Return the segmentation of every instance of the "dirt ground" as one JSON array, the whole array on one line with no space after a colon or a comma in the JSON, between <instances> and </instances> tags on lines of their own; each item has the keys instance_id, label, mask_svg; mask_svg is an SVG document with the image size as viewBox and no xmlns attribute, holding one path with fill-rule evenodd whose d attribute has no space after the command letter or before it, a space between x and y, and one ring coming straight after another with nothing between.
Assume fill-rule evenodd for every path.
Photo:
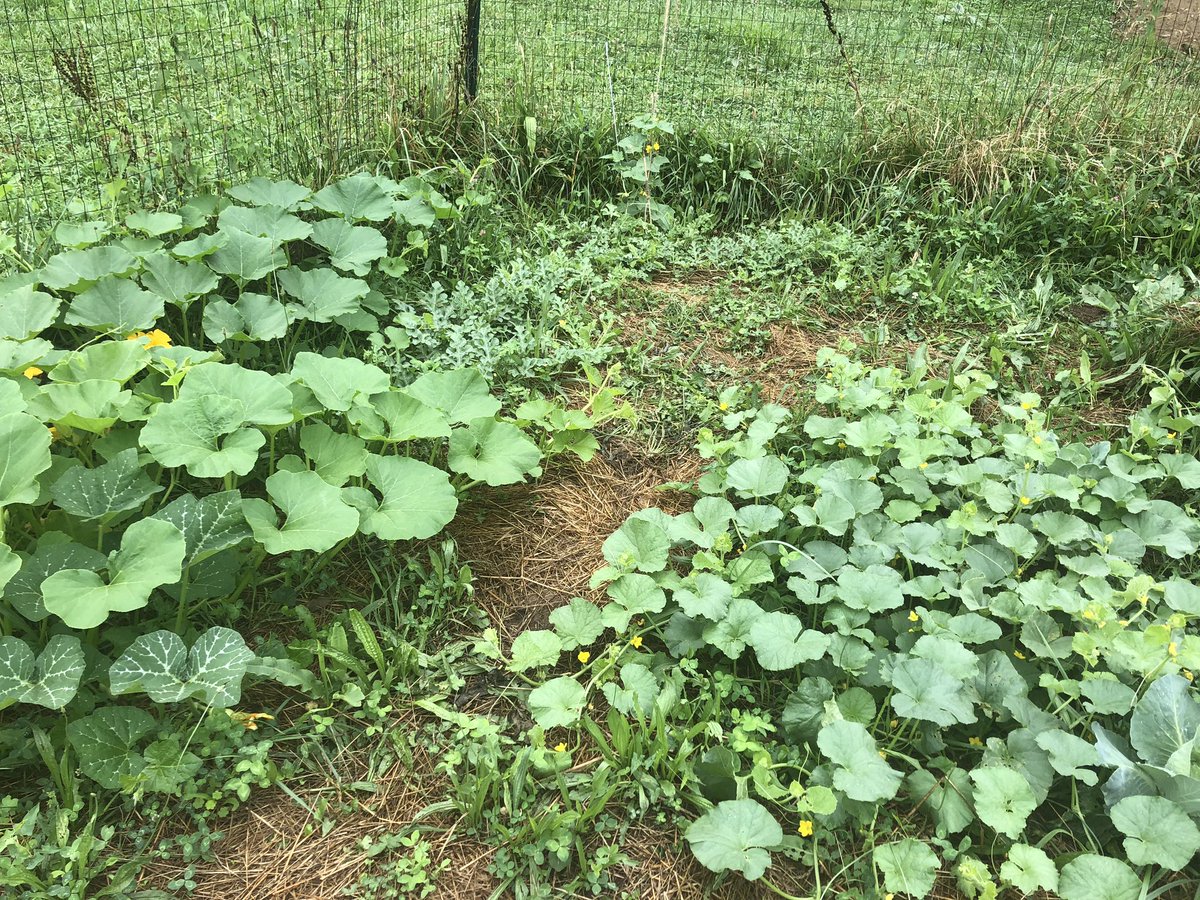
<instances>
[{"instance_id":1,"label":"dirt ground","mask_svg":"<svg viewBox=\"0 0 1200 900\"><path fill-rule=\"evenodd\" d=\"M1157 38L1175 49L1187 52L1200 51L1200 0L1119 0L1117 18L1118 27L1123 35L1130 36L1144 30L1152 19Z\"/></svg>"}]
</instances>

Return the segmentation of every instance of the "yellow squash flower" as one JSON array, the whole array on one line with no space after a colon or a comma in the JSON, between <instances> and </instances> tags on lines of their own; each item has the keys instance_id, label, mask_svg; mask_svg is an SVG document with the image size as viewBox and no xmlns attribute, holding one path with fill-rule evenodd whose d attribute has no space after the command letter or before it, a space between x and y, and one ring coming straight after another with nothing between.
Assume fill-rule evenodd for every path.
<instances>
[{"instance_id":1,"label":"yellow squash flower","mask_svg":"<svg viewBox=\"0 0 1200 900\"><path fill-rule=\"evenodd\" d=\"M643 643L643 639L641 635L632 637L629 643L636 649L640 649Z\"/></svg>"},{"instance_id":2,"label":"yellow squash flower","mask_svg":"<svg viewBox=\"0 0 1200 900\"><path fill-rule=\"evenodd\" d=\"M23 371L24 377L31 380L36 378L44 374L43 370L35 366L30 366Z\"/></svg>"},{"instance_id":3,"label":"yellow squash flower","mask_svg":"<svg viewBox=\"0 0 1200 900\"><path fill-rule=\"evenodd\" d=\"M590 652L585 650L581 650L577 655L578 661L582 664L586 664L590 659Z\"/></svg>"},{"instance_id":4,"label":"yellow squash flower","mask_svg":"<svg viewBox=\"0 0 1200 900\"><path fill-rule=\"evenodd\" d=\"M972 746L980 747L984 745L982 739L976 736L972 736L968 738L968 743Z\"/></svg>"},{"instance_id":5,"label":"yellow squash flower","mask_svg":"<svg viewBox=\"0 0 1200 900\"><path fill-rule=\"evenodd\" d=\"M262 720L267 721L273 721L275 716L265 713L246 713L230 711L228 715L249 731L258 731L258 721Z\"/></svg>"},{"instance_id":6,"label":"yellow squash flower","mask_svg":"<svg viewBox=\"0 0 1200 900\"><path fill-rule=\"evenodd\" d=\"M910 611L908 615L908 619L912 622L916 622L920 620L920 616L914 611Z\"/></svg>"},{"instance_id":7,"label":"yellow squash flower","mask_svg":"<svg viewBox=\"0 0 1200 900\"><path fill-rule=\"evenodd\" d=\"M555 746L554 750L559 753L563 753L567 751L567 745L561 742Z\"/></svg>"},{"instance_id":8,"label":"yellow squash flower","mask_svg":"<svg viewBox=\"0 0 1200 900\"><path fill-rule=\"evenodd\" d=\"M166 348L172 346L172 341L169 335L160 329L155 329L149 332L135 332L127 336L125 340L143 340L145 345L148 349L159 348Z\"/></svg>"},{"instance_id":9,"label":"yellow squash flower","mask_svg":"<svg viewBox=\"0 0 1200 900\"><path fill-rule=\"evenodd\" d=\"M1178 655L1178 646L1176 642L1173 641L1168 644L1168 655L1173 658Z\"/></svg>"},{"instance_id":10,"label":"yellow squash flower","mask_svg":"<svg viewBox=\"0 0 1200 900\"><path fill-rule=\"evenodd\" d=\"M1021 496L1020 501L1021 505L1028 505L1032 502L1030 497L1025 496Z\"/></svg>"},{"instance_id":11,"label":"yellow squash flower","mask_svg":"<svg viewBox=\"0 0 1200 900\"><path fill-rule=\"evenodd\" d=\"M813 822L810 820L801 820L798 825L798 832L801 837L811 837L813 834Z\"/></svg>"},{"instance_id":12,"label":"yellow squash flower","mask_svg":"<svg viewBox=\"0 0 1200 900\"><path fill-rule=\"evenodd\" d=\"M1018 650L1014 650L1013 654L1017 659L1022 660L1027 659L1026 655L1022 653L1022 652Z\"/></svg>"}]
</instances>

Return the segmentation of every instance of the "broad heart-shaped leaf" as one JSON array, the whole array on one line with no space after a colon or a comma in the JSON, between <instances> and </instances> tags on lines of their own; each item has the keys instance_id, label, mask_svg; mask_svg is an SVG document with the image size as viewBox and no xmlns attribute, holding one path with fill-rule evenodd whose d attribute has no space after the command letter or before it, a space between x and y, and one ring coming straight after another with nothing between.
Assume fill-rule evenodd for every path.
<instances>
[{"instance_id":1,"label":"broad heart-shaped leaf","mask_svg":"<svg viewBox=\"0 0 1200 900\"><path fill-rule=\"evenodd\" d=\"M1089 769L1081 767L1099 765L1100 761L1095 745L1067 732L1056 730L1048 730L1038 734L1036 738L1037 745L1048 752L1051 765L1059 774L1076 778L1092 787L1098 783L1098 775Z\"/></svg>"},{"instance_id":2,"label":"broad heart-shaped leaf","mask_svg":"<svg viewBox=\"0 0 1200 900\"><path fill-rule=\"evenodd\" d=\"M52 295L34 290L31 284L6 293L0 288L0 338L9 338L22 341L35 336L52 324L58 313L60 301Z\"/></svg>"},{"instance_id":3,"label":"broad heart-shaped leaf","mask_svg":"<svg viewBox=\"0 0 1200 900\"><path fill-rule=\"evenodd\" d=\"M94 380L105 380L123 384L145 369L151 359L150 353L143 341L118 339L98 342L64 355L49 372L49 378L55 382L76 384Z\"/></svg>"},{"instance_id":4,"label":"broad heart-shaped leaf","mask_svg":"<svg viewBox=\"0 0 1200 900\"><path fill-rule=\"evenodd\" d=\"M148 712L135 707L103 707L85 717L67 723L67 736L79 760L80 767L85 774L102 787L113 791L122 787L122 779L135 776L142 770L145 760L135 749L140 740L154 729L154 720Z\"/></svg>"},{"instance_id":5,"label":"broad heart-shaped leaf","mask_svg":"<svg viewBox=\"0 0 1200 900\"><path fill-rule=\"evenodd\" d=\"M1024 829L1026 821L1037 805L1037 800L1025 776L1020 772L1006 766L989 766L973 770L970 776L975 785L975 798L976 812L981 820L1000 834L1016 839Z\"/></svg>"},{"instance_id":6,"label":"broad heart-shaped leaf","mask_svg":"<svg viewBox=\"0 0 1200 900\"><path fill-rule=\"evenodd\" d=\"M229 340L244 341L267 341L282 338L287 331L288 319L286 307L275 298L252 292L244 292L235 303L231 304L223 300L210 300L204 304L203 324L204 334L214 343L223 343Z\"/></svg>"},{"instance_id":7,"label":"broad heart-shaped leaf","mask_svg":"<svg viewBox=\"0 0 1200 900\"><path fill-rule=\"evenodd\" d=\"M289 212L280 208L271 206L251 207L229 206L222 210L218 218L218 228L222 231L240 231L259 237L267 238L278 244L308 238L312 233L312 226Z\"/></svg>"},{"instance_id":8,"label":"broad heart-shaped leaf","mask_svg":"<svg viewBox=\"0 0 1200 900\"><path fill-rule=\"evenodd\" d=\"M897 608L903 605L902 580L898 572L883 565L871 565L865 571L847 567L838 576L837 582L839 599L852 609L858 609L873 613L878 613Z\"/></svg>"},{"instance_id":9,"label":"broad heart-shaped leaf","mask_svg":"<svg viewBox=\"0 0 1200 900\"><path fill-rule=\"evenodd\" d=\"M123 278L136 272L139 266L138 259L122 248L115 246L106 246L84 250L63 252L51 258L40 272L39 279L44 286L57 291L65 290L75 293L86 290L104 278L112 276Z\"/></svg>"},{"instance_id":10,"label":"broad heart-shaped leaf","mask_svg":"<svg viewBox=\"0 0 1200 900\"><path fill-rule=\"evenodd\" d=\"M79 639L75 636L53 635L37 658L24 642L14 637L0 637L0 705L7 705L5 701L32 704L54 709L61 709L75 696L85 668L85 658Z\"/></svg>"},{"instance_id":11,"label":"broad heart-shaped leaf","mask_svg":"<svg viewBox=\"0 0 1200 900\"><path fill-rule=\"evenodd\" d=\"M1124 846L1130 862L1137 866L1156 865L1178 872L1189 863L1200 848L1200 830L1175 802L1162 797L1134 796L1120 800L1109 812L1115 827L1125 835Z\"/></svg>"},{"instance_id":12,"label":"broad heart-shaped leaf","mask_svg":"<svg viewBox=\"0 0 1200 900\"><path fill-rule=\"evenodd\" d=\"M195 366L188 371L178 394L180 400L204 396L218 396L237 400L244 405L245 423L268 427L290 425L294 417L292 411L293 399L291 391L279 380L267 372L247 369L239 365L210 362Z\"/></svg>"},{"instance_id":13,"label":"broad heart-shaped leaf","mask_svg":"<svg viewBox=\"0 0 1200 900\"><path fill-rule=\"evenodd\" d=\"M767 456L754 459L739 459L729 466L727 474L727 483L739 496L749 498L761 498L773 496L779 493L786 487L788 474L787 466L776 456Z\"/></svg>"},{"instance_id":14,"label":"broad heart-shaped leaf","mask_svg":"<svg viewBox=\"0 0 1200 900\"><path fill-rule=\"evenodd\" d=\"M684 834L697 860L713 872L736 871L749 880L758 880L771 864L770 848L778 847L783 842L783 833L779 824L764 807L753 799L722 801L690 825Z\"/></svg>"},{"instance_id":15,"label":"broad heart-shaped leaf","mask_svg":"<svg viewBox=\"0 0 1200 900\"><path fill-rule=\"evenodd\" d=\"M65 316L65 323L72 325L79 325L93 330L120 334L153 328L164 312L164 302L162 297L141 289L133 282L125 278L109 277L101 280L94 286L81 293L70 303Z\"/></svg>"},{"instance_id":16,"label":"broad heart-shaped leaf","mask_svg":"<svg viewBox=\"0 0 1200 900\"><path fill-rule=\"evenodd\" d=\"M97 569L105 563L105 555L91 548L74 542L64 534L56 532L47 532L42 535L33 554L20 562L20 568L11 578L0 594L20 615L32 622L40 622L49 615L43 603L41 587L44 580L52 574L63 569Z\"/></svg>"},{"instance_id":17,"label":"broad heart-shaped leaf","mask_svg":"<svg viewBox=\"0 0 1200 900\"><path fill-rule=\"evenodd\" d=\"M179 792L180 788L197 774L202 766L202 760L193 753L184 749L178 737L172 737L151 743L144 751L144 768L140 774L144 779L145 789L152 792L174 794Z\"/></svg>"},{"instance_id":18,"label":"broad heart-shaped leaf","mask_svg":"<svg viewBox=\"0 0 1200 900\"><path fill-rule=\"evenodd\" d=\"M669 536L661 527L647 520L631 517L615 532L606 539L602 548L603 555L608 564L625 569L651 573L665 570L671 542Z\"/></svg>"},{"instance_id":19,"label":"broad heart-shaped leaf","mask_svg":"<svg viewBox=\"0 0 1200 900\"><path fill-rule=\"evenodd\" d=\"M553 679L534 689L529 693L528 702L531 714L537 724L545 730L558 727L572 727L578 722L587 700L586 690L574 679L566 675Z\"/></svg>"},{"instance_id":20,"label":"broad heart-shaped leaf","mask_svg":"<svg viewBox=\"0 0 1200 900\"><path fill-rule=\"evenodd\" d=\"M391 195L384 191L376 177L361 173L333 183L312 196L312 204L318 208L354 221L366 220L380 222L392 218L395 201Z\"/></svg>"},{"instance_id":21,"label":"broad heart-shaped leaf","mask_svg":"<svg viewBox=\"0 0 1200 900\"><path fill-rule=\"evenodd\" d=\"M51 434L38 418L23 412L0 413L0 511L9 504L31 503L38 497L39 491L36 480L38 475L50 467L52 461L50 451Z\"/></svg>"},{"instance_id":22,"label":"broad heart-shaped leaf","mask_svg":"<svg viewBox=\"0 0 1200 900\"><path fill-rule=\"evenodd\" d=\"M949 773L938 776L924 769L919 769L909 774L905 780L905 788L916 809L933 820L937 836L942 837L960 832L969 826L975 819L973 808L973 790L967 771L955 766Z\"/></svg>"},{"instance_id":23,"label":"broad heart-shaped leaf","mask_svg":"<svg viewBox=\"0 0 1200 900\"><path fill-rule=\"evenodd\" d=\"M1081 854L1063 866L1059 878L1058 893L1062 900L1140 900L1142 893L1142 883L1134 871L1125 863L1115 859L1094 854Z\"/></svg>"},{"instance_id":24,"label":"broad heart-shaped leaf","mask_svg":"<svg viewBox=\"0 0 1200 900\"><path fill-rule=\"evenodd\" d=\"M375 394L355 404L348 414L349 420L355 427L360 437L366 440L393 443L419 439L449 437L451 433L449 423L444 414L405 392L392 390Z\"/></svg>"},{"instance_id":25,"label":"broad heart-shaped leaf","mask_svg":"<svg viewBox=\"0 0 1200 900\"><path fill-rule=\"evenodd\" d=\"M1159 678L1152 684L1135 707L1130 723L1130 741L1143 760L1157 766L1166 766L1175 753L1195 739L1200 728L1200 704L1191 695L1191 684L1179 675L1167 675Z\"/></svg>"},{"instance_id":26,"label":"broad heart-shaped leaf","mask_svg":"<svg viewBox=\"0 0 1200 900\"><path fill-rule=\"evenodd\" d=\"M1002 879L1024 893L1031 894L1040 889L1055 893L1058 888L1058 871L1052 860L1042 849L1019 843L1010 847L1007 861L1000 867L1000 875Z\"/></svg>"},{"instance_id":27,"label":"broad heart-shaped leaf","mask_svg":"<svg viewBox=\"0 0 1200 900\"><path fill-rule=\"evenodd\" d=\"M562 643L554 632L545 630L532 630L523 632L513 641L511 649L511 661L508 668L515 672L522 672L531 668L555 665L563 650Z\"/></svg>"},{"instance_id":28,"label":"broad heart-shaped leaf","mask_svg":"<svg viewBox=\"0 0 1200 900\"><path fill-rule=\"evenodd\" d=\"M241 494L236 489L205 496L202 500L189 493L181 496L155 513L153 517L170 523L180 530L185 540L185 564L190 566L200 562L227 548L235 546L252 535L243 511Z\"/></svg>"},{"instance_id":29,"label":"broad heart-shaped leaf","mask_svg":"<svg viewBox=\"0 0 1200 900\"><path fill-rule=\"evenodd\" d=\"M893 670L893 683L896 690L892 697L892 706L900 716L928 721L944 727L957 723L968 724L977 721L970 698L966 693L964 680L955 677L934 661L920 658L911 658L898 663Z\"/></svg>"},{"instance_id":30,"label":"broad heart-shaped leaf","mask_svg":"<svg viewBox=\"0 0 1200 900\"><path fill-rule=\"evenodd\" d=\"M603 624L619 632L625 632L633 616L661 612L666 606L666 594L650 576L630 573L622 575L612 582L607 591L612 600L601 612Z\"/></svg>"},{"instance_id":31,"label":"broad heart-shaped leaf","mask_svg":"<svg viewBox=\"0 0 1200 900\"><path fill-rule=\"evenodd\" d=\"M171 304L185 310L196 298L216 290L220 282L219 278L208 266L201 264L186 264L176 261L165 253L147 258L141 279L144 287Z\"/></svg>"},{"instance_id":32,"label":"broad heart-shaped leaf","mask_svg":"<svg viewBox=\"0 0 1200 900\"><path fill-rule=\"evenodd\" d=\"M119 384L110 380L93 379L77 383L53 383L44 385L40 393L31 399L30 411L53 423L99 434L111 427L132 398L131 392L122 390Z\"/></svg>"},{"instance_id":33,"label":"broad heart-shaped leaf","mask_svg":"<svg viewBox=\"0 0 1200 900\"><path fill-rule=\"evenodd\" d=\"M874 863L884 875L885 889L889 892L905 893L914 898L925 898L932 890L940 864L937 855L923 842L909 837L900 841L877 846L873 853Z\"/></svg>"},{"instance_id":34,"label":"broad heart-shaped leaf","mask_svg":"<svg viewBox=\"0 0 1200 900\"><path fill-rule=\"evenodd\" d=\"M901 775L893 769L881 758L876 744L865 727L858 723L845 720L835 720L822 727L816 739L820 751L836 765L833 780L834 786L845 793L849 799L873 803L890 799L895 796L901 783Z\"/></svg>"},{"instance_id":35,"label":"broad heart-shaped leaf","mask_svg":"<svg viewBox=\"0 0 1200 900\"><path fill-rule=\"evenodd\" d=\"M339 269L352 272L360 277L367 275L374 261L387 255L387 241L383 234L374 228L362 226L352 226L342 219L335 218L321 221L313 226L312 241L328 251L332 265Z\"/></svg>"},{"instance_id":36,"label":"broad heart-shaped leaf","mask_svg":"<svg viewBox=\"0 0 1200 900\"><path fill-rule=\"evenodd\" d=\"M94 572L81 569L67 569L56 572L44 580L41 587L46 609L63 620L68 627L86 630L102 623L114 612L127 612L145 607L154 588L179 581L186 544L183 535L173 524L155 519L142 519L129 526L122 537L120 549L110 555L107 562L109 580L107 584Z\"/></svg>"},{"instance_id":37,"label":"broad heart-shaped leaf","mask_svg":"<svg viewBox=\"0 0 1200 900\"><path fill-rule=\"evenodd\" d=\"M235 199L253 206L273 206L292 211L301 208L312 194L309 189L289 180L272 181L259 175L244 184L229 188L227 193Z\"/></svg>"},{"instance_id":38,"label":"broad heart-shaped leaf","mask_svg":"<svg viewBox=\"0 0 1200 900\"><path fill-rule=\"evenodd\" d=\"M447 462L450 469L491 486L499 486L521 482L525 475L536 471L541 460L541 453L536 444L515 425L489 418L480 418L472 421L467 429L456 429L451 432Z\"/></svg>"},{"instance_id":39,"label":"broad heart-shaped leaf","mask_svg":"<svg viewBox=\"0 0 1200 900\"><path fill-rule=\"evenodd\" d=\"M310 320L319 323L331 322L337 317L356 312L362 308L362 301L371 290L366 282L356 278L350 278L339 275L331 268L323 267L307 271L291 268L280 273L278 279L279 285L299 302L290 309L295 318Z\"/></svg>"},{"instance_id":40,"label":"broad heart-shaped leaf","mask_svg":"<svg viewBox=\"0 0 1200 900\"><path fill-rule=\"evenodd\" d=\"M625 716L639 716L647 719L653 714L655 703L662 691L657 678L647 667L639 663L631 663L620 666L621 686L614 682L603 684L602 691L610 706Z\"/></svg>"},{"instance_id":41,"label":"broad heart-shaped leaf","mask_svg":"<svg viewBox=\"0 0 1200 900\"><path fill-rule=\"evenodd\" d=\"M182 217L176 214L143 210L131 214L126 217L125 223L127 227L149 237L156 237L180 230L183 225Z\"/></svg>"},{"instance_id":42,"label":"broad heart-shaped leaf","mask_svg":"<svg viewBox=\"0 0 1200 900\"><path fill-rule=\"evenodd\" d=\"M157 461L165 467L185 466L192 476L207 478L221 478L233 472L240 476L248 473L257 462L259 449L267 442L264 434L256 429L242 427L245 420L245 406L241 401L214 394L181 398L169 403L160 404L141 431L139 440Z\"/></svg>"},{"instance_id":43,"label":"broad heart-shaped leaf","mask_svg":"<svg viewBox=\"0 0 1200 900\"><path fill-rule=\"evenodd\" d=\"M5 595L5 588L22 567L22 560L8 545L0 540L0 596Z\"/></svg>"},{"instance_id":44,"label":"broad heart-shaped leaf","mask_svg":"<svg viewBox=\"0 0 1200 900\"><path fill-rule=\"evenodd\" d=\"M454 517L458 504L456 493L445 471L420 461L404 457L370 455L366 462L368 482L382 494L382 500L377 507L363 511L361 530L385 540L404 540L429 538L441 531Z\"/></svg>"},{"instance_id":45,"label":"broad heart-shaped leaf","mask_svg":"<svg viewBox=\"0 0 1200 900\"><path fill-rule=\"evenodd\" d=\"M361 476L366 470L367 456L366 445L360 438L335 431L322 421L304 426L300 431L299 444L313 468L324 480L337 487L345 485L350 478Z\"/></svg>"},{"instance_id":46,"label":"broad heart-shaped leaf","mask_svg":"<svg viewBox=\"0 0 1200 900\"><path fill-rule=\"evenodd\" d=\"M694 574L678 588L674 591L673 598L685 614L693 618L702 617L711 621L718 621L725 617L730 602L733 598L733 587L724 579L712 573L701 572Z\"/></svg>"},{"instance_id":47,"label":"broad heart-shaped leaf","mask_svg":"<svg viewBox=\"0 0 1200 900\"><path fill-rule=\"evenodd\" d=\"M248 665L255 657L239 633L223 627L213 627L200 636L189 651L181 638L173 632L162 630L139 636L109 669L110 687L114 695L143 692L157 703L177 702L190 697L195 697L216 708L228 708L240 701L241 683Z\"/></svg>"},{"instance_id":48,"label":"broad heart-shaped leaf","mask_svg":"<svg viewBox=\"0 0 1200 900\"><path fill-rule=\"evenodd\" d=\"M604 631L602 612L596 605L582 597L574 597L567 606L557 608L549 615L549 620L560 640L564 650L568 651L591 645Z\"/></svg>"},{"instance_id":49,"label":"broad heart-shaped leaf","mask_svg":"<svg viewBox=\"0 0 1200 900\"><path fill-rule=\"evenodd\" d=\"M147 477L138 460L137 448L130 448L115 455L109 462L92 469L76 466L66 471L51 487L50 494L59 507L69 513L85 520L96 519L140 506L162 488Z\"/></svg>"},{"instance_id":50,"label":"broad heart-shaped leaf","mask_svg":"<svg viewBox=\"0 0 1200 900\"><path fill-rule=\"evenodd\" d=\"M487 383L478 369L468 368L446 372L431 372L423 375L406 388L407 393L444 414L451 424L462 424L495 415L502 405L490 394Z\"/></svg>"},{"instance_id":51,"label":"broad heart-shaped leaf","mask_svg":"<svg viewBox=\"0 0 1200 900\"><path fill-rule=\"evenodd\" d=\"M386 391L390 385L390 377L382 370L353 357L335 358L308 352L301 352L296 355L291 374L304 383L313 393L319 402L328 409L343 412L349 409L359 395L367 396Z\"/></svg>"},{"instance_id":52,"label":"broad heart-shaped leaf","mask_svg":"<svg viewBox=\"0 0 1200 900\"><path fill-rule=\"evenodd\" d=\"M216 233L224 236L223 243L207 258L207 265L215 272L228 276L241 285L257 280L287 265L287 258L277 241L232 228L225 228Z\"/></svg>"},{"instance_id":53,"label":"broad heart-shaped leaf","mask_svg":"<svg viewBox=\"0 0 1200 900\"><path fill-rule=\"evenodd\" d=\"M243 501L243 511L255 537L269 553L278 554L302 550L324 552L355 533L359 525L359 513L343 501L339 490L328 483L315 472L294 472L278 471L266 479L265 484L268 495L284 516L283 525L279 524L275 508L263 499L248 499Z\"/></svg>"},{"instance_id":54,"label":"broad heart-shaped leaf","mask_svg":"<svg viewBox=\"0 0 1200 900\"><path fill-rule=\"evenodd\" d=\"M801 621L795 616L781 612L768 612L758 618L751 623L748 643L753 649L760 665L768 671L783 671L820 658L829 647L829 637L821 632L803 629Z\"/></svg>"}]
</instances>

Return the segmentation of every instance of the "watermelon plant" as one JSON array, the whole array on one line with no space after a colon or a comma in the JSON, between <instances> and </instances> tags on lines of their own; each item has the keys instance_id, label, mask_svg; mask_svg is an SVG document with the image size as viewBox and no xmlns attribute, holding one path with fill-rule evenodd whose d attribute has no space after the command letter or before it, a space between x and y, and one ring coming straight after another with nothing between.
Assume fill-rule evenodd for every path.
<instances>
[{"instance_id":1,"label":"watermelon plant","mask_svg":"<svg viewBox=\"0 0 1200 900\"><path fill-rule=\"evenodd\" d=\"M199 198L176 212L135 213L120 227L98 222L58 230L65 250L0 282L0 706L7 707L4 749L10 764L30 763L29 729L48 736L41 757L73 761L101 789L174 792L201 764L171 730L174 707L229 708L239 703L244 678L268 678L311 689L316 683L299 658L256 653L232 626L263 580L278 583L301 571L305 582L356 542L402 542L433 537L454 518L462 493L477 485L509 485L539 473L545 448L591 453L586 421L571 417L572 438L558 442L553 402L525 414L543 425L537 442L508 418L477 370L429 371L405 386L356 355L403 294L406 254L459 209L419 177L400 183L364 173L314 192L297 184L256 179L221 196Z\"/></svg>"},{"instance_id":2,"label":"watermelon plant","mask_svg":"<svg viewBox=\"0 0 1200 900\"><path fill-rule=\"evenodd\" d=\"M723 433L701 431L698 449L708 468L694 485L692 509L674 516L653 507L635 513L603 544L606 565L592 580L608 594L603 606L579 597L550 615L550 628L523 634L510 647L509 669L544 673L528 692L528 707L547 745L576 746L601 733L593 717L634 721L675 748L679 791L701 812L685 833L696 859L713 870L766 879L775 853L804 853L813 843L868 835L882 891L924 898L932 892L938 870L953 868L967 896L994 896L1005 885L1021 892L1054 891L1068 900L1137 900L1187 866L1200 848L1196 786L1200 783L1200 706L1191 682L1200 666L1200 594L1194 565L1200 542L1200 462L1180 444L1200 423L1156 387L1153 406L1135 415L1122 439L1086 445L1054 429L1054 407L1032 392L1005 398L990 375L961 364L936 377L919 354L907 368L871 368L827 349L811 415L768 404L739 409L736 389L721 395ZM904 836L921 819L927 840ZM569 653L572 673L552 672Z\"/></svg>"}]
</instances>

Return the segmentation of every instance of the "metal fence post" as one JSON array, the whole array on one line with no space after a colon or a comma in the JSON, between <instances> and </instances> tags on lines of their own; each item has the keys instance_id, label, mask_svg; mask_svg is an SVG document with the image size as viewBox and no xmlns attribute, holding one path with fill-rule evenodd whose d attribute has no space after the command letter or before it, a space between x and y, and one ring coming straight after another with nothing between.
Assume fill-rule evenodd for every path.
<instances>
[{"instance_id":1,"label":"metal fence post","mask_svg":"<svg viewBox=\"0 0 1200 900\"><path fill-rule=\"evenodd\" d=\"M469 104L475 100L478 90L479 60L479 42L481 11L481 0L467 0L467 14L462 48L463 62L463 79L465 98Z\"/></svg>"}]
</instances>

